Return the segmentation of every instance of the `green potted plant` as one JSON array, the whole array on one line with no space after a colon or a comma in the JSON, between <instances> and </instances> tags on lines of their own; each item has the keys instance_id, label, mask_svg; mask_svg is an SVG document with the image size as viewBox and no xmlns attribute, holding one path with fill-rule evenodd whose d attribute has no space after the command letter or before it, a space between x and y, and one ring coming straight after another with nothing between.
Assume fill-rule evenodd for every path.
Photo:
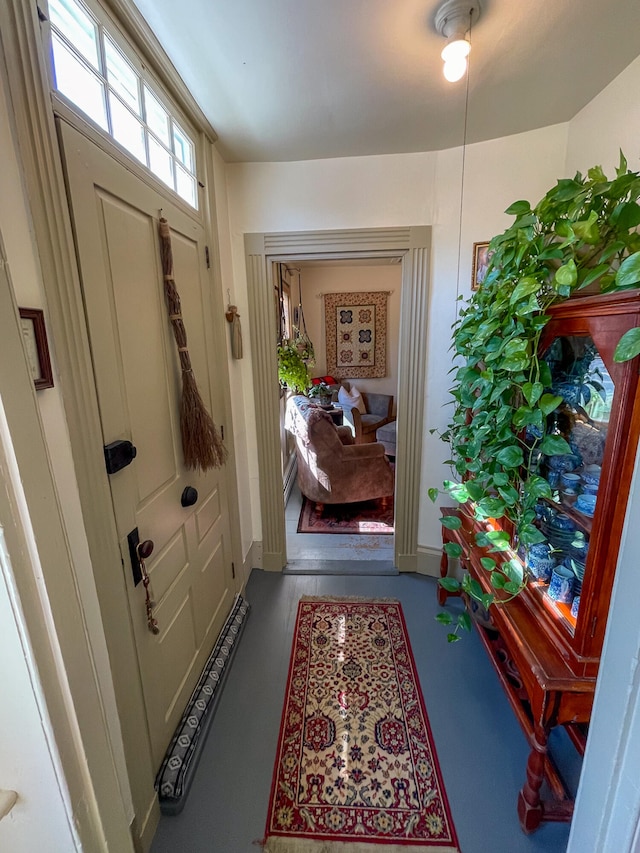
<instances>
[{"instance_id":1,"label":"green potted plant","mask_svg":"<svg viewBox=\"0 0 640 853\"><path fill-rule=\"evenodd\" d=\"M278 361L278 377L281 383L294 393L306 393L311 383L306 363L295 344L284 340L278 347L277 351Z\"/></svg>"},{"instance_id":2,"label":"green potted plant","mask_svg":"<svg viewBox=\"0 0 640 853\"><path fill-rule=\"evenodd\" d=\"M332 389L323 381L319 382L321 383L313 384L307 393L309 397L317 400L322 407L330 407L332 402Z\"/></svg>"},{"instance_id":3,"label":"green potted plant","mask_svg":"<svg viewBox=\"0 0 640 853\"><path fill-rule=\"evenodd\" d=\"M444 491L458 503L468 505L476 520L505 519L504 526L513 528L516 545L526 549L544 539L534 522L537 500L551 497L551 488L545 478L530 472L535 455L556 456L571 453L567 441L560 435L546 434L546 420L564 401L553 392L549 367L539 356L539 339L548 320L546 308L586 288L607 292L640 287L640 204L640 174L629 171L622 152L615 179L609 180L599 166L589 170L587 175L559 181L534 208L524 199L511 205L505 213L515 216L514 224L490 242L491 259L485 281L462 308L453 327L452 349L457 359L452 392L454 406L452 418L441 438L449 444L453 478L444 482ZM488 556L481 560L502 600L518 595L526 582L521 565L498 564ZM496 600L465 572L462 581L444 577L440 582L449 593L460 589L486 609ZM640 353L640 328L633 328L619 340L613 359L621 363ZM508 534L497 530L490 544L496 551L507 550L511 544ZM458 640L458 628L470 629L469 616L463 613L449 641ZM462 523L456 515L442 518L443 526L457 530ZM444 550L453 558L462 556L458 543L447 543ZM430 500L437 501L440 489L429 489ZM453 617L448 612L437 617L449 625Z\"/></svg>"}]
</instances>

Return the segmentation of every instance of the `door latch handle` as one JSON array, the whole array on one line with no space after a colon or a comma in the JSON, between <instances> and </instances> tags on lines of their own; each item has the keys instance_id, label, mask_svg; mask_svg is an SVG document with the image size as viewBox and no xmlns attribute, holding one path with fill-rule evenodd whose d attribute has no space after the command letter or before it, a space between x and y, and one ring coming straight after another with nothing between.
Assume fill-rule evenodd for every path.
<instances>
[{"instance_id":1,"label":"door latch handle","mask_svg":"<svg viewBox=\"0 0 640 853\"><path fill-rule=\"evenodd\" d=\"M159 632L159 627L153 613L153 609L155 605L152 595L150 584L150 578L145 565L145 560L152 555L154 544L151 540L146 540L136 545L136 554L142 578L142 582L145 589L145 603L148 628L156 636Z\"/></svg>"}]
</instances>

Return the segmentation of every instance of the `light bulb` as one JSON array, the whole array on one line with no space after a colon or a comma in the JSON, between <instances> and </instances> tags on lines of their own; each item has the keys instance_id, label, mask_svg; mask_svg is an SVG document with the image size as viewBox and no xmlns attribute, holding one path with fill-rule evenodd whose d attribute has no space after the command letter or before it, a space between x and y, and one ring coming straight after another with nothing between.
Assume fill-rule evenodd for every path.
<instances>
[{"instance_id":1,"label":"light bulb","mask_svg":"<svg viewBox=\"0 0 640 853\"><path fill-rule=\"evenodd\" d=\"M464 38L457 38L451 39L443 49L441 53L441 57L445 63L452 61L456 62L465 59L469 54L471 46L469 42Z\"/></svg>"},{"instance_id":2,"label":"light bulb","mask_svg":"<svg viewBox=\"0 0 640 853\"><path fill-rule=\"evenodd\" d=\"M443 72L445 79L450 82L457 82L464 76L467 70L467 61L466 57L453 60L449 60L444 63Z\"/></svg>"}]
</instances>

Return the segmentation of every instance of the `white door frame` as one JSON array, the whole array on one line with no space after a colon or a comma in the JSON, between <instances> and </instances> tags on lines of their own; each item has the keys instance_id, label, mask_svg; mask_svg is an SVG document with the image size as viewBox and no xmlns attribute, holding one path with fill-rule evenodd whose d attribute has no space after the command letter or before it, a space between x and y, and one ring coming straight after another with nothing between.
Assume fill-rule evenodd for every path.
<instances>
[{"instance_id":1,"label":"white door frame","mask_svg":"<svg viewBox=\"0 0 640 853\"><path fill-rule=\"evenodd\" d=\"M428 225L411 227L245 234L245 254L249 305L255 406L258 414L256 418L262 526L263 569L280 571L286 563L286 538L280 455L276 345L276 326L270 271L271 263L278 260L371 258L376 257L398 257L402 259L402 287L399 334L397 440L402 450L396 461L396 497L395 564L400 571L416 571L418 567L418 532L427 346L426 339L431 229Z\"/></svg>"}]
</instances>

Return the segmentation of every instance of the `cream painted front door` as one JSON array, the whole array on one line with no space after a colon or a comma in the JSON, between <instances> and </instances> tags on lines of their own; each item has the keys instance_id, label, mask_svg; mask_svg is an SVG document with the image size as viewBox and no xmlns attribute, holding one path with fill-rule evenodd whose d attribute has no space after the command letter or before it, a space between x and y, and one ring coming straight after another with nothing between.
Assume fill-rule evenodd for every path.
<instances>
[{"instance_id":1,"label":"cream painted front door","mask_svg":"<svg viewBox=\"0 0 640 853\"><path fill-rule=\"evenodd\" d=\"M227 495L223 473L214 470L202 475L185 469L182 458L179 413L181 379L177 354L165 306L157 229L160 208L170 223L176 283L180 293L192 364L202 397L214 417L223 410L221 396L216 396L208 275L205 263L204 229L199 221L64 122L60 124L93 363L105 445L119 439L130 440L138 451L132 463L109 478L130 609L120 617L132 622L144 699L153 759L158 767L192 690L232 604L234 590ZM138 527L140 541L152 539L155 549L146 564L151 580L159 632L156 636L148 630L143 583L134 583L127 535ZM180 497L188 485L199 492L196 504L183 508Z\"/></svg>"}]
</instances>

